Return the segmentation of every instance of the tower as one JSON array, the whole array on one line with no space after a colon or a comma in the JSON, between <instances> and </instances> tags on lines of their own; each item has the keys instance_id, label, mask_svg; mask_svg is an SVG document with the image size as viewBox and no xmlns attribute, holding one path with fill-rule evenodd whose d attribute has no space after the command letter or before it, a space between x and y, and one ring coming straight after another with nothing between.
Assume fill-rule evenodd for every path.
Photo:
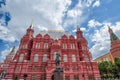
<instances>
[{"instance_id":1,"label":"tower","mask_svg":"<svg viewBox=\"0 0 120 80\"><path fill-rule=\"evenodd\" d=\"M30 59L31 50L32 46L33 38L34 29L32 29L33 25L32 27L32 23L26 31L26 33L21 39L19 49L17 52L17 55L15 55L14 60L17 61L23 62L24 61L29 61ZM18 59L18 56L22 56L20 57ZM24 53L24 54L23 55L23 53Z\"/></svg>"},{"instance_id":2,"label":"tower","mask_svg":"<svg viewBox=\"0 0 120 80\"><path fill-rule=\"evenodd\" d=\"M110 41L111 43L110 52L112 55L115 60L115 57L120 57L120 40L119 39L110 27L108 27L108 31L110 35Z\"/></svg>"},{"instance_id":3,"label":"tower","mask_svg":"<svg viewBox=\"0 0 120 80\"><path fill-rule=\"evenodd\" d=\"M119 40L119 38L118 38L110 27L108 27L109 31L110 37L111 42L113 42L117 40Z\"/></svg>"},{"instance_id":4,"label":"tower","mask_svg":"<svg viewBox=\"0 0 120 80\"><path fill-rule=\"evenodd\" d=\"M91 62L92 57L90 52L89 51L88 44L87 40L83 37L83 32L81 31L79 26L77 26L77 30L76 33L78 46L79 53L80 57L80 61L86 61L90 60Z\"/></svg>"},{"instance_id":5,"label":"tower","mask_svg":"<svg viewBox=\"0 0 120 80\"><path fill-rule=\"evenodd\" d=\"M15 54L15 49L16 47L14 45L13 47L9 54L6 56L5 63L8 63L12 61Z\"/></svg>"}]
</instances>

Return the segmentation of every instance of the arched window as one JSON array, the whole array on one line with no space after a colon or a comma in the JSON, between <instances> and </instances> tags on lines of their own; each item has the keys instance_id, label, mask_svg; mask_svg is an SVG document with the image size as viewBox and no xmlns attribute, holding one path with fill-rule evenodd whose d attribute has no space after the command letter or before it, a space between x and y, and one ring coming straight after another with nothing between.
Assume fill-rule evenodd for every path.
<instances>
[{"instance_id":1,"label":"arched window","mask_svg":"<svg viewBox=\"0 0 120 80\"><path fill-rule=\"evenodd\" d=\"M72 62L76 62L76 57L73 53L72 58Z\"/></svg>"},{"instance_id":2,"label":"arched window","mask_svg":"<svg viewBox=\"0 0 120 80\"><path fill-rule=\"evenodd\" d=\"M48 58L47 59L47 54L43 54L43 62L47 62Z\"/></svg>"},{"instance_id":3,"label":"arched window","mask_svg":"<svg viewBox=\"0 0 120 80\"><path fill-rule=\"evenodd\" d=\"M68 62L68 57L65 53L64 58L64 62Z\"/></svg>"},{"instance_id":4,"label":"arched window","mask_svg":"<svg viewBox=\"0 0 120 80\"><path fill-rule=\"evenodd\" d=\"M38 62L39 57L38 54L34 54L34 62Z\"/></svg>"},{"instance_id":5,"label":"arched window","mask_svg":"<svg viewBox=\"0 0 120 80\"><path fill-rule=\"evenodd\" d=\"M22 62L24 58L24 54L20 54L19 58L19 62Z\"/></svg>"},{"instance_id":6,"label":"arched window","mask_svg":"<svg viewBox=\"0 0 120 80\"><path fill-rule=\"evenodd\" d=\"M89 59L88 55L85 55L85 60L88 61L89 61Z\"/></svg>"}]
</instances>

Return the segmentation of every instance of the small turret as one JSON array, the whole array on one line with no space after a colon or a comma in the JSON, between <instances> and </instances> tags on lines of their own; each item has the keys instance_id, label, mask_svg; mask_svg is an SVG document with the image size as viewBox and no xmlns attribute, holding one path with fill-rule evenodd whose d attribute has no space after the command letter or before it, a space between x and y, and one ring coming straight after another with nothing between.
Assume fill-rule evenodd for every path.
<instances>
[{"instance_id":1,"label":"small turret","mask_svg":"<svg viewBox=\"0 0 120 80\"><path fill-rule=\"evenodd\" d=\"M8 63L13 60L13 58L15 54L15 45L7 56L6 55L5 63Z\"/></svg>"},{"instance_id":2,"label":"small turret","mask_svg":"<svg viewBox=\"0 0 120 80\"><path fill-rule=\"evenodd\" d=\"M9 55L14 55L15 51L15 47L16 48L14 45Z\"/></svg>"},{"instance_id":3,"label":"small turret","mask_svg":"<svg viewBox=\"0 0 120 80\"><path fill-rule=\"evenodd\" d=\"M80 38L82 38L83 37L82 32L83 31L81 31L79 26L77 26L77 30L76 33L77 39Z\"/></svg>"},{"instance_id":4,"label":"small turret","mask_svg":"<svg viewBox=\"0 0 120 80\"><path fill-rule=\"evenodd\" d=\"M27 29L26 36L30 36L28 37L31 38L33 37L34 30L31 28L34 26L30 25L31 26Z\"/></svg>"}]
</instances>

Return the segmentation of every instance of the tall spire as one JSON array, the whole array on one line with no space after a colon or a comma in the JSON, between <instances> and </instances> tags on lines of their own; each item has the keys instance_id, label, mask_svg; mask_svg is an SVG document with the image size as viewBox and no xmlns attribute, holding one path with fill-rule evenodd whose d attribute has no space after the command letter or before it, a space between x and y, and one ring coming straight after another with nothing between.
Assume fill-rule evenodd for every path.
<instances>
[{"instance_id":1,"label":"tall spire","mask_svg":"<svg viewBox=\"0 0 120 80\"><path fill-rule=\"evenodd\" d=\"M112 28L111 30L110 26L108 26L108 30L110 34L113 33Z\"/></svg>"},{"instance_id":2,"label":"tall spire","mask_svg":"<svg viewBox=\"0 0 120 80\"><path fill-rule=\"evenodd\" d=\"M10 51L10 55L14 54L15 52L15 48L17 47L13 46L12 50Z\"/></svg>"},{"instance_id":3,"label":"tall spire","mask_svg":"<svg viewBox=\"0 0 120 80\"><path fill-rule=\"evenodd\" d=\"M32 19L31 24L27 30L26 35L27 36L31 37L29 38L33 37L34 29L32 28L33 26L33 21Z\"/></svg>"},{"instance_id":4,"label":"tall spire","mask_svg":"<svg viewBox=\"0 0 120 80\"><path fill-rule=\"evenodd\" d=\"M110 38L111 42L112 42L120 39L114 34L114 33L112 29L108 26L108 31L110 35Z\"/></svg>"},{"instance_id":5,"label":"tall spire","mask_svg":"<svg viewBox=\"0 0 120 80\"><path fill-rule=\"evenodd\" d=\"M77 29L76 34L77 38L81 38L82 36L82 31L80 29L79 25L77 25Z\"/></svg>"},{"instance_id":6,"label":"tall spire","mask_svg":"<svg viewBox=\"0 0 120 80\"><path fill-rule=\"evenodd\" d=\"M30 27L30 30L33 26L34 20L32 19Z\"/></svg>"},{"instance_id":7,"label":"tall spire","mask_svg":"<svg viewBox=\"0 0 120 80\"><path fill-rule=\"evenodd\" d=\"M80 28L78 24L77 27L77 31L80 31Z\"/></svg>"}]
</instances>

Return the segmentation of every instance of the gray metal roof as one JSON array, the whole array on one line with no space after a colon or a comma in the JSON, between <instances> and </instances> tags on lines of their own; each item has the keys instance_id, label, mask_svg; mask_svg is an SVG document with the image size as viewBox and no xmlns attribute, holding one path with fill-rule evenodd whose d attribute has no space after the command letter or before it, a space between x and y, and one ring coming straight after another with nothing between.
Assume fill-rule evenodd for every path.
<instances>
[{"instance_id":1,"label":"gray metal roof","mask_svg":"<svg viewBox=\"0 0 120 80\"><path fill-rule=\"evenodd\" d=\"M47 34L53 39L61 39L62 36L65 35L68 37L73 34L69 33L71 32L67 32L59 30L51 30L47 31L40 31L40 33L43 37L46 33Z\"/></svg>"}]
</instances>

